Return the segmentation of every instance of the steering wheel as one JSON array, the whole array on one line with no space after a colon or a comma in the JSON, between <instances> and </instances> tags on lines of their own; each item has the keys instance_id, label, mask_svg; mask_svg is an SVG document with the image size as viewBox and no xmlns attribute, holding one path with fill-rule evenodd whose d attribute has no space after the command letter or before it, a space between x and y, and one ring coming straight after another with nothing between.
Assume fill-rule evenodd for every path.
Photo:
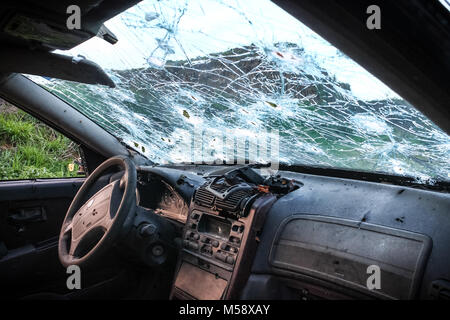
<instances>
[{"instance_id":1,"label":"steering wheel","mask_svg":"<svg viewBox=\"0 0 450 320\"><path fill-rule=\"evenodd\" d=\"M90 265L101 257L117 241L123 230L127 225L131 225L129 222L136 207L136 185L137 177L135 165L130 159L124 156L115 156L105 161L93 171L85 181L75 196L67 212L60 232L58 244L58 255L63 266L77 265L80 267ZM95 182L103 175L116 167L120 167L123 172L122 178L111 182L86 200L84 200L92 191Z\"/></svg>"}]
</instances>

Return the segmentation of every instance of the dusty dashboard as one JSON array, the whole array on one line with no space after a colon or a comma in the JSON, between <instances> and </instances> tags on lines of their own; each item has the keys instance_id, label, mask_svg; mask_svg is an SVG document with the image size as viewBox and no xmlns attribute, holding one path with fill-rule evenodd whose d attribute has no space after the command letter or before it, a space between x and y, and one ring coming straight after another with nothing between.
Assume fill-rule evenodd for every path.
<instances>
[{"instance_id":1,"label":"dusty dashboard","mask_svg":"<svg viewBox=\"0 0 450 320\"><path fill-rule=\"evenodd\" d=\"M158 181L148 180L145 198L141 195L141 204L153 208L161 215L180 222L181 241L171 295L172 299L308 299L359 298L404 299L437 297L448 291L448 273L449 257L447 232L439 232L439 226L450 226L448 211L449 195L397 186L390 186L365 182L284 172L285 181L301 181L300 187L284 192L266 181L233 181L233 177L190 175L183 170L152 168L161 171L154 175ZM373 265L380 267L383 284L377 292L366 287L367 267Z\"/></svg>"}]
</instances>

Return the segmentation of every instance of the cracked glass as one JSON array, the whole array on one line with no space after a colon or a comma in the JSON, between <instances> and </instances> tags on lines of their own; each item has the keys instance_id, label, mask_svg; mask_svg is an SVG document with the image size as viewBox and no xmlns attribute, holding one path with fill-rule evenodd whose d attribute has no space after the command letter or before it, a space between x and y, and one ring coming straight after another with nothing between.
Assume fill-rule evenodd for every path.
<instances>
[{"instance_id":1,"label":"cracked glass","mask_svg":"<svg viewBox=\"0 0 450 320\"><path fill-rule=\"evenodd\" d=\"M440 180L450 180L450 137L407 102L336 48L269 0L231 1L196 0L192 1L168 0L162 1L151 0L142 2L105 23L119 40L114 46L98 38L94 38L65 53L88 58L101 66L115 82L115 88L30 76L35 81L67 102L132 148L156 163L173 163L203 161L232 161L226 148L244 148L248 159L255 161L270 161L257 152L249 152L249 143L226 145L222 136L259 138L262 132L269 137L267 141L276 141L270 152L280 163L318 166L386 173L412 177L423 183L433 183ZM192 148L198 139L203 141L200 148Z\"/></svg>"}]
</instances>

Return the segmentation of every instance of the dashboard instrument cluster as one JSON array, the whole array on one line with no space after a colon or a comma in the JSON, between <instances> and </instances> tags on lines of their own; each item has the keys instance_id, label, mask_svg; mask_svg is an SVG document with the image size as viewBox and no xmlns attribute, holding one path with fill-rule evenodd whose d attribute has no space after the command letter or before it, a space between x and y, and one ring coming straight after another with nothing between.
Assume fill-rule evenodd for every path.
<instances>
[{"instance_id":1,"label":"dashboard instrument cluster","mask_svg":"<svg viewBox=\"0 0 450 320\"><path fill-rule=\"evenodd\" d=\"M188 206L185 200L170 184L163 180L159 176L146 173L141 173L139 178L138 189L139 194L145 194L145 197L139 196L139 205L143 207L152 209L156 214L184 224L186 222L188 213Z\"/></svg>"}]
</instances>

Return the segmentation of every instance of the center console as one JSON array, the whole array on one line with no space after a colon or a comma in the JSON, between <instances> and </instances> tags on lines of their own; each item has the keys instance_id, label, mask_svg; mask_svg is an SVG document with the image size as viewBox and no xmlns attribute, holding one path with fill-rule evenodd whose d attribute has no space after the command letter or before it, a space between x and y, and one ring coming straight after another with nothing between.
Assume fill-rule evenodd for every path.
<instances>
[{"instance_id":1,"label":"center console","mask_svg":"<svg viewBox=\"0 0 450 320\"><path fill-rule=\"evenodd\" d=\"M265 180L260 179L251 172L243 172L242 170L232 175L215 177L196 190L190 205L189 214L183 233L183 243L178 262L176 275L171 294L171 299L237 299L248 278L258 242L258 233L262 228L266 214L277 197L267 186L262 185Z\"/></svg>"}]
</instances>

